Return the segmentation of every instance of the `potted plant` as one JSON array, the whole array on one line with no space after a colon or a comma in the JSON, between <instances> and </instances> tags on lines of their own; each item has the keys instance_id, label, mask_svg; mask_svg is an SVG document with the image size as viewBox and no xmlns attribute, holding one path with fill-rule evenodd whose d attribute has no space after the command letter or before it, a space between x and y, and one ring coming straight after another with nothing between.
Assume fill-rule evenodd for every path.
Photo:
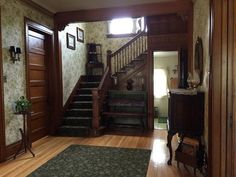
<instances>
[{"instance_id":1,"label":"potted plant","mask_svg":"<svg viewBox=\"0 0 236 177\"><path fill-rule=\"evenodd\" d=\"M31 108L31 104L29 100L28 100L23 96L21 96L15 103L15 110L17 114L26 114L29 110Z\"/></svg>"}]
</instances>

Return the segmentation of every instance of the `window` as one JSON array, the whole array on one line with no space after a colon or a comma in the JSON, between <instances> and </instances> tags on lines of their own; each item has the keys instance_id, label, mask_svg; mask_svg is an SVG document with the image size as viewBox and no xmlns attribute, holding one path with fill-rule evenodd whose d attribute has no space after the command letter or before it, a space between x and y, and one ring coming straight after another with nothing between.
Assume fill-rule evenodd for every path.
<instances>
[{"instance_id":1,"label":"window","mask_svg":"<svg viewBox=\"0 0 236 177\"><path fill-rule=\"evenodd\" d=\"M165 70L163 69L154 69L154 94L155 98L162 98L162 97L167 95L167 75Z\"/></svg>"},{"instance_id":2,"label":"window","mask_svg":"<svg viewBox=\"0 0 236 177\"><path fill-rule=\"evenodd\" d=\"M133 23L133 19L131 18L121 18L119 19L115 19L111 21L109 27L110 27L109 32L111 34L128 34L133 33L134 24Z\"/></svg>"},{"instance_id":3,"label":"window","mask_svg":"<svg viewBox=\"0 0 236 177\"><path fill-rule=\"evenodd\" d=\"M120 18L111 20L108 24L108 36L111 35L122 35L133 34L137 33L142 30L144 30L144 17L140 18L135 18L137 19L129 18Z\"/></svg>"}]
</instances>

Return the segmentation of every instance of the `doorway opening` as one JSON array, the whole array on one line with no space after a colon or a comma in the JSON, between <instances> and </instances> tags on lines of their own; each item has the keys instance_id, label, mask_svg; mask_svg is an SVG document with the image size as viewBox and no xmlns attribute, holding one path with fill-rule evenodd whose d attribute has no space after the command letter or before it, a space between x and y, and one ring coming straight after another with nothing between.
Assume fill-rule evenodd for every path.
<instances>
[{"instance_id":1,"label":"doorway opening","mask_svg":"<svg viewBox=\"0 0 236 177\"><path fill-rule=\"evenodd\" d=\"M27 98L32 102L31 112L27 121L28 128L29 142L31 143L47 135L52 132L55 123L54 119L55 115L55 111L57 92L55 92L56 88L55 89L57 77L54 73L57 64L54 59L53 47L54 49L54 34L52 30L46 27L32 21L28 19L25 19L25 24L26 30L25 34L26 38L26 82Z\"/></svg>"},{"instance_id":2,"label":"doorway opening","mask_svg":"<svg viewBox=\"0 0 236 177\"><path fill-rule=\"evenodd\" d=\"M153 76L153 81L154 89L153 87L154 94L153 92L154 98L154 129L162 129L166 130L167 129L168 109L168 93L170 89L177 89L179 85L179 79L178 66L179 68L178 59L178 51L155 51L153 54L154 63L153 71L154 69Z\"/></svg>"}]
</instances>

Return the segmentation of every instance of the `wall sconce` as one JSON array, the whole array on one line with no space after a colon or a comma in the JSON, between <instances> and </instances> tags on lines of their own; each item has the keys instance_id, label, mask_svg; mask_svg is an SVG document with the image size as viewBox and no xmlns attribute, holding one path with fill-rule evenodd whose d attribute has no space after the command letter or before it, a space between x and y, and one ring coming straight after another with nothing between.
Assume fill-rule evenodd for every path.
<instances>
[{"instance_id":1,"label":"wall sconce","mask_svg":"<svg viewBox=\"0 0 236 177\"><path fill-rule=\"evenodd\" d=\"M9 51L11 56L11 60L12 60L14 64L15 62L16 61L20 61L21 48L20 47L10 46L10 47Z\"/></svg>"}]
</instances>

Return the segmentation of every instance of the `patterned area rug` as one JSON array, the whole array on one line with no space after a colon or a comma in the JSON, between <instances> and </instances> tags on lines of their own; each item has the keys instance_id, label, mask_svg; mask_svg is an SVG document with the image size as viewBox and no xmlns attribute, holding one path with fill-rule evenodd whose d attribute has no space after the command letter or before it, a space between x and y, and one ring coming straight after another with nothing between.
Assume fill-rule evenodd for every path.
<instances>
[{"instance_id":1,"label":"patterned area rug","mask_svg":"<svg viewBox=\"0 0 236 177\"><path fill-rule=\"evenodd\" d=\"M105 147L95 146L75 145L71 145L66 149L55 157L50 160L37 169L28 176L31 177L146 177L151 151L152 150L121 148Z\"/></svg>"}]
</instances>

